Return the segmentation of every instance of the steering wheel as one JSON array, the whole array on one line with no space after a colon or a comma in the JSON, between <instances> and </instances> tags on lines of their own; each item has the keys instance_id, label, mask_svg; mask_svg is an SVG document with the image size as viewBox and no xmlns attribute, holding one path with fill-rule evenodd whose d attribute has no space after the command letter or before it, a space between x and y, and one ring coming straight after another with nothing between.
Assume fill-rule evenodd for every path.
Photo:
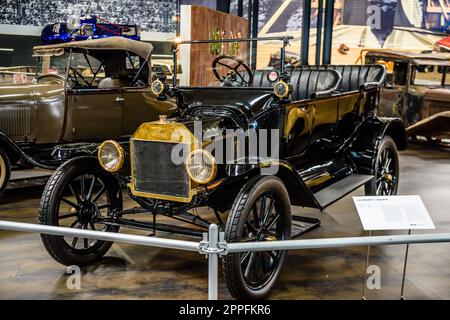
<instances>
[{"instance_id":1,"label":"steering wheel","mask_svg":"<svg viewBox=\"0 0 450 320\"><path fill-rule=\"evenodd\" d=\"M223 85L228 86L232 86L237 83L238 85L246 87L253 83L253 74L249 65L242 60L234 56L221 55L214 60L212 64L213 72L215 76ZM226 76L221 76L218 71L218 65L222 66L229 70ZM245 80L245 77L239 73L238 69L242 66L244 68L244 72L248 74L248 80ZM236 62L234 66L227 63L221 62L224 60L230 60Z\"/></svg>"}]
</instances>

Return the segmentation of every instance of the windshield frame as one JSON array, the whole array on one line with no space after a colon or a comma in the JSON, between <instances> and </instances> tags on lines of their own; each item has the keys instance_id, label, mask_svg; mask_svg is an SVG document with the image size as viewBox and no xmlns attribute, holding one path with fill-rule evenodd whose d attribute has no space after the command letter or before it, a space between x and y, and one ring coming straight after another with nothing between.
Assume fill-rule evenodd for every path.
<instances>
[{"instance_id":1,"label":"windshield frame","mask_svg":"<svg viewBox=\"0 0 450 320\"><path fill-rule=\"evenodd\" d=\"M76 48L66 48L59 54L49 54L35 55L36 60L35 65L34 79L38 79L43 76L53 76L62 78L65 82L66 89L71 90L110 90L110 88L101 89L96 87L76 88L71 87L69 83L70 73L73 66L73 58L76 53L90 71L93 77L92 79L88 78L81 74L76 75L82 83L91 86L99 74L106 68L107 64L104 59L99 58L91 54L95 50L91 50ZM117 51L123 52L123 56L119 57L125 59L125 63L132 71L132 79L130 79L130 85L123 88L145 88L151 85L150 77L152 72L150 68L149 59L146 59L132 51L118 49ZM56 74L42 72L44 69L45 59L54 59L55 57L57 58L62 57L65 61L61 70L64 68L64 72ZM98 69L94 67L88 57L92 57L98 60L100 64ZM149 76L142 78L148 72ZM138 59L138 63L136 66L136 56ZM142 80L143 84L140 84L139 80ZM51 64L51 60L47 63Z\"/></svg>"},{"instance_id":2,"label":"windshield frame","mask_svg":"<svg viewBox=\"0 0 450 320\"><path fill-rule=\"evenodd\" d=\"M93 88L77 88L69 87L69 81L70 71L74 72L75 78L79 77L86 84L90 86L93 84L101 70L105 68L105 63L103 60L99 60L100 64L97 70L95 71L90 60L89 60L88 56L91 56L87 50L77 50L74 52L83 56L84 60L89 68L92 74L92 79L89 84L89 82L82 73L79 72L73 65L74 51L72 47L69 51L69 57L66 70L67 88L70 90L78 91L79 90L93 90ZM97 87L95 90L99 90ZM96 59L95 57L92 58Z\"/></svg>"},{"instance_id":3,"label":"windshield frame","mask_svg":"<svg viewBox=\"0 0 450 320\"><path fill-rule=\"evenodd\" d=\"M293 36L276 36L272 37L245 38L232 38L213 40L196 40L182 41L177 38L172 44L173 73L173 77L172 84L173 88L181 88L177 81L178 74L177 70L178 62L178 55L181 45L209 44L218 43L248 42L249 44L252 43L252 49L249 45L248 50L253 50L255 48L258 41L279 41L283 44L280 49L281 53L280 58L281 62L280 69L280 74L282 77L285 76L286 66L285 60L286 54L286 48L294 38ZM252 70L253 72L256 70Z\"/></svg>"},{"instance_id":4,"label":"windshield frame","mask_svg":"<svg viewBox=\"0 0 450 320\"><path fill-rule=\"evenodd\" d=\"M43 55L35 56L36 58L35 79L38 79L43 76L50 76L52 75L57 76L62 78L66 81L67 80L69 67L71 53L69 51L69 55L67 57L67 52L65 49L62 54L58 55L54 54L50 55ZM42 66L44 62L44 58L49 57L50 59L53 57L63 57L66 56L65 58L64 75L60 74L53 74L47 73L49 74L43 74L39 72L43 69Z\"/></svg>"}]
</instances>

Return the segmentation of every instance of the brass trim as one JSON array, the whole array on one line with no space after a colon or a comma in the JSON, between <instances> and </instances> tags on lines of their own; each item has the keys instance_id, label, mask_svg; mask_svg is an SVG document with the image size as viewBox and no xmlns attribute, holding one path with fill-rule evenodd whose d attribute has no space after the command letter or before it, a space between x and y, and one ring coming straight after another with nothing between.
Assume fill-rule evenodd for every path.
<instances>
[{"instance_id":1,"label":"brass trim","mask_svg":"<svg viewBox=\"0 0 450 320\"><path fill-rule=\"evenodd\" d=\"M123 149L118 142L117 142L113 140L106 140L99 146L97 155L99 163L104 170L108 172L114 173L120 170L123 166L125 158L124 150ZM101 153L106 144L112 144L117 150L119 154L119 162L114 168L110 169L105 166L102 162L101 159Z\"/></svg>"},{"instance_id":2,"label":"brass trim","mask_svg":"<svg viewBox=\"0 0 450 320\"><path fill-rule=\"evenodd\" d=\"M157 140L151 140L131 138L130 143L130 159L131 177L131 181L128 185L132 194L139 197L155 199L161 200L178 202L185 203L191 203L192 199L199 191L192 185L192 181L190 179L188 180L189 186L189 197L180 197L160 194L148 193L136 190L135 187L134 164L134 141L155 142L169 143L174 144L178 144L182 143L188 145L192 148L192 143Z\"/></svg>"},{"instance_id":3,"label":"brass trim","mask_svg":"<svg viewBox=\"0 0 450 320\"><path fill-rule=\"evenodd\" d=\"M154 199L169 201L180 202L185 203L189 203L191 202L193 197L198 193L198 190L190 188L189 195L188 197L180 197L168 195L158 194L149 193L138 191L136 191L134 184L134 182L128 183L128 185L130 189L132 194L139 197Z\"/></svg>"},{"instance_id":4,"label":"brass trim","mask_svg":"<svg viewBox=\"0 0 450 320\"><path fill-rule=\"evenodd\" d=\"M282 161L276 160L271 160L264 162L260 163L260 168L268 168L272 166L272 165L276 165L284 167L292 171L295 171L290 165Z\"/></svg>"},{"instance_id":5,"label":"brass trim","mask_svg":"<svg viewBox=\"0 0 450 320\"><path fill-rule=\"evenodd\" d=\"M167 115L159 115L159 124L167 124Z\"/></svg>"},{"instance_id":6,"label":"brass trim","mask_svg":"<svg viewBox=\"0 0 450 320\"><path fill-rule=\"evenodd\" d=\"M224 181L225 180L219 180L207 186L207 190L212 190L216 188L221 185Z\"/></svg>"},{"instance_id":7,"label":"brass trim","mask_svg":"<svg viewBox=\"0 0 450 320\"><path fill-rule=\"evenodd\" d=\"M158 123L160 122L158 121L141 124L132 136L132 140L150 141L154 141L174 143L189 143L192 147L191 151L198 144L195 138L189 129L184 125L180 123L176 122L168 122L165 124Z\"/></svg>"},{"instance_id":8,"label":"brass trim","mask_svg":"<svg viewBox=\"0 0 450 320\"><path fill-rule=\"evenodd\" d=\"M217 164L214 157L213 157L211 153L203 149L198 149L191 152L186 159L185 167L188 175L192 181L193 181L199 184L206 184L212 181L215 177L217 173ZM189 167L192 160L195 154L198 154L196 153L201 153L207 157L210 161L211 162L212 170L211 174L208 179L204 180L203 181L198 179L194 178L190 171Z\"/></svg>"},{"instance_id":9,"label":"brass trim","mask_svg":"<svg viewBox=\"0 0 450 320\"><path fill-rule=\"evenodd\" d=\"M289 95L289 88L288 84L281 80L275 84L274 87L274 93L278 98L283 99ZM285 94L282 95L278 94L276 90L275 90L278 85L283 85L285 89Z\"/></svg>"},{"instance_id":10,"label":"brass trim","mask_svg":"<svg viewBox=\"0 0 450 320\"><path fill-rule=\"evenodd\" d=\"M321 175L305 181L305 183L309 189L310 188L315 187L324 183L328 181L332 178L330 174L326 172Z\"/></svg>"},{"instance_id":11,"label":"brass trim","mask_svg":"<svg viewBox=\"0 0 450 320\"><path fill-rule=\"evenodd\" d=\"M164 83L160 80L156 80L152 82L151 86L151 90L155 95L159 96L164 90ZM157 84L158 82L161 86L161 90L157 91L154 89L154 85Z\"/></svg>"}]
</instances>

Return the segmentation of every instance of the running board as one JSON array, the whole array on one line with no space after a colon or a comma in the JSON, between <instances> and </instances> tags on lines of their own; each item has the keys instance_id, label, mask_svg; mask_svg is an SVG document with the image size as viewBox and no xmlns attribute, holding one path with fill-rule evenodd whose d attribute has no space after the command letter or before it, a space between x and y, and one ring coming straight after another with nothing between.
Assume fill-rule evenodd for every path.
<instances>
[{"instance_id":1,"label":"running board","mask_svg":"<svg viewBox=\"0 0 450 320\"><path fill-rule=\"evenodd\" d=\"M291 240L292 239L294 239L298 237L319 227L320 227L321 223L320 219L308 217L292 215Z\"/></svg>"},{"instance_id":2,"label":"running board","mask_svg":"<svg viewBox=\"0 0 450 320\"><path fill-rule=\"evenodd\" d=\"M325 208L337 201L366 183L372 180L374 177L371 175L352 174L347 177L314 194L316 199L322 208Z\"/></svg>"},{"instance_id":3,"label":"running board","mask_svg":"<svg viewBox=\"0 0 450 320\"><path fill-rule=\"evenodd\" d=\"M112 226L121 227L139 230L148 231L154 231L152 230L168 233L182 235L191 237L196 238L203 238L203 233L207 232L207 229L203 230L184 227L171 225L160 223L155 224L148 222L144 222L128 219L117 218L113 220L108 218L98 221L99 224L103 224L108 226ZM153 234L150 235L153 236Z\"/></svg>"}]
</instances>

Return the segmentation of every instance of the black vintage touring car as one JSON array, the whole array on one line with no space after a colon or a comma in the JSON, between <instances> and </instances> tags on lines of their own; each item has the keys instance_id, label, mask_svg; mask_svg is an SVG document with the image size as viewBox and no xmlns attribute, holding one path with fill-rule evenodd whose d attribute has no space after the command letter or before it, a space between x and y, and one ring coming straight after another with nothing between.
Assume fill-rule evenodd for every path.
<instances>
[{"instance_id":1,"label":"black vintage touring car","mask_svg":"<svg viewBox=\"0 0 450 320\"><path fill-rule=\"evenodd\" d=\"M73 159L59 168L48 182L41 201L40 220L42 224L116 232L123 226L151 231L162 231L197 237L207 230L211 219L201 215L196 208L209 207L218 225L226 233L226 242L286 240L291 238L296 219L291 214L291 205L323 209L361 186L365 186L367 195L395 195L399 181L398 151L407 148L404 124L398 119L379 118L376 114L379 99L380 85L385 79L385 67L380 65L292 67L282 64L279 70L252 70L241 58L230 56L219 56L214 59L212 70L217 79L211 86L183 86L165 83L163 74L151 87L161 100L170 95L177 99L178 112L177 117L141 124L128 144L120 144L114 141L105 141L98 150L98 158L84 157ZM258 299L267 297L275 285L287 252L270 251L227 255L223 257L223 269L229 290L234 297ZM52 257L62 264L88 265L101 258L111 248L111 243L95 240L42 235L43 243ZM140 206L130 209L123 209L122 192L123 187ZM156 218L161 214L195 226L170 225L158 223ZM153 222L132 220L124 216L144 212L153 214ZM289 38L271 38L282 42L282 57ZM267 139L258 133L256 142L250 138L252 130L257 133L266 132ZM188 45L204 45L206 41L190 41ZM220 142L232 147L220 150ZM243 140L236 132L244 132Z\"/></svg>"}]
</instances>

